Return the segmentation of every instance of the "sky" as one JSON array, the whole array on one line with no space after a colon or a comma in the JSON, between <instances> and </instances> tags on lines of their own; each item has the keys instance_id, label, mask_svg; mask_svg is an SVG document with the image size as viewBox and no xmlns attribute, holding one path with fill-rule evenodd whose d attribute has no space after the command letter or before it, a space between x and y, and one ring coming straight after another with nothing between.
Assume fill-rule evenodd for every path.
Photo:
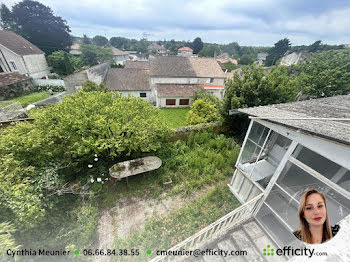
<instances>
[{"instance_id":1,"label":"sky","mask_svg":"<svg viewBox=\"0 0 350 262\"><path fill-rule=\"evenodd\" d=\"M102 35L108 38L116 36L138 39L146 36L148 40L192 40L200 36L203 42L225 44L237 41L240 45L261 46L271 46L279 40L286 37L290 39L292 45L308 45L319 39L328 44L350 44L350 0L344 0L246 0L169 0L84 0L80 1L64 0L38 0L42 3L50 7L54 13L66 20L74 36L81 36L85 34L90 37L97 35ZM19 1L13 0L0 0L9 7Z\"/></svg>"}]
</instances>

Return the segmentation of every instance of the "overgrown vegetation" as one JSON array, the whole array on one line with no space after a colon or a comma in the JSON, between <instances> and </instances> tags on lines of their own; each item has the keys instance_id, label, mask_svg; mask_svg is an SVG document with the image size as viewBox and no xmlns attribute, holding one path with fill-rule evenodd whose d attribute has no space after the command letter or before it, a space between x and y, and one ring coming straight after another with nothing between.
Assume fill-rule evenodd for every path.
<instances>
[{"instance_id":1,"label":"overgrown vegetation","mask_svg":"<svg viewBox=\"0 0 350 262\"><path fill-rule=\"evenodd\" d=\"M237 208L240 204L234 197L226 185L222 185L216 187L199 199L178 210L164 216L155 217L147 221L144 230L139 232L135 231L128 237L124 239L116 238L114 247L117 249L139 249L140 256L118 257L116 256L114 261L148 261L157 254L148 255L146 250L166 250L192 235L224 215Z\"/></svg>"},{"instance_id":2,"label":"overgrown vegetation","mask_svg":"<svg viewBox=\"0 0 350 262\"><path fill-rule=\"evenodd\" d=\"M179 140L175 142L169 142L164 144L161 149L151 155L157 155L162 161L162 166L157 170L141 175L129 177L128 187L127 188L125 180L116 183L115 186L109 187L109 190L102 193L103 202L103 206L115 205L116 199L127 196L130 197L157 197L162 193L171 194L189 194L205 185L225 179L231 176L233 172L233 168L239 153L240 148L232 138L227 138L223 135L218 136L209 131L196 132L192 132L186 141Z\"/></svg>"},{"instance_id":3,"label":"overgrown vegetation","mask_svg":"<svg viewBox=\"0 0 350 262\"><path fill-rule=\"evenodd\" d=\"M110 92L87 92L82 91L68 97L61 103L36 112L34 123L23 122L2 130L0 137L0 204L0 223L11 221L17 230L22 233L31 236L36 235L30 233L46 225L49 230L63 221L74 221L76 228L78 221L66 217L80 216L73 212L93 212L88 216L93 220L94 204L90 205L76 197L72 197L65 205L61 202L68 197L57 197L65 193L94 192L101 190L102 184L93 184L85 188L92 177L107 174L110 161L117 161L124 158L132 158L136 155L146 152L154 151L159 149L168 133L168 129L159 117L159 111L146 101L139 98L127 97L123 98ZM59 206L70 206L59 216L54 212ZM69 208L76 203L80 203L80 207L75 210ZM86 229L86 239L91 240L90 231ZM16 238L20 245L25 238ZM76 237L76 233L72 232L72 237ZM54 234L60 235L64 230ZM27 243L38 243L31 240ZM81 215L81 219L85 219L85 215ZM62 244L70 244L62 240Z\"/></svg>"}]
</instances>

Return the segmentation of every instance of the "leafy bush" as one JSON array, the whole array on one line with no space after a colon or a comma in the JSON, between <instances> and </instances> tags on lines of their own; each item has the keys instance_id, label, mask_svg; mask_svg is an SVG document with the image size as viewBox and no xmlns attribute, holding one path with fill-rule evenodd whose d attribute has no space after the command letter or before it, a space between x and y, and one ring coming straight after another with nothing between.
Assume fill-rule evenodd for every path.
<instances>
[{"instance_id":1,"label":"leafy bush","mask_svg":"<svg viewBox=\"0 0 350 262\"><path fill-rule=\"evenodd\" d=\"M187 124L190 125L195 125L201 123L206 123L216 121L218 121L220 118L218 111L215 105L214 105L209 102L207 102L202 99L197 99L192 105L189 112L187 114Z\"/></svg>"},{"instance_id":2,"label":"leafy bush","mask_svg":"<svg viewBox=\"0 0 350 262\"><path fill-rule=\"evenodd\" d=\"M88 80L89 81L87 81L83 84L82 91L88 92L99 91L103 92L107 92L108 90L104 83L102 81L98 86L97 84L93 82Z\"/></svg>"},{"instance_id":3,"label":"leafy bush","mask_svg":"<svg viewBox=\"0 0 350 262\"><path fill-rule=\"evenodd\" d=\"M73 73L73 71L79 70L81 67L81 62L80 58L77 57L64 51L60 50L61 51L56 51L52 53L52 54L48 56L48 60L53 69L54 73L61 75L67 75Z\"/></svg>"}]
</instances>

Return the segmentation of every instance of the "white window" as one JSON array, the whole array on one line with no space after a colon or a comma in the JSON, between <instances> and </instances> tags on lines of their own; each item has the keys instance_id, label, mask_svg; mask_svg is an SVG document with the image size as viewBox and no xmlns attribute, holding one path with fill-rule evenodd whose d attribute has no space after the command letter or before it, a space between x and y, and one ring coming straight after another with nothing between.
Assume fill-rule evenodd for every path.
<instances>
[{"instance_id":1,"label":"white window","mask_svg":"<svg viewBox=\"0 0 350 262\"><path fill-rule=\"evenodd\" d=\"M9 61L10 64L13 70L14 71L18 71L18 69L14 61Z\"/></svg>"}]
</instances>

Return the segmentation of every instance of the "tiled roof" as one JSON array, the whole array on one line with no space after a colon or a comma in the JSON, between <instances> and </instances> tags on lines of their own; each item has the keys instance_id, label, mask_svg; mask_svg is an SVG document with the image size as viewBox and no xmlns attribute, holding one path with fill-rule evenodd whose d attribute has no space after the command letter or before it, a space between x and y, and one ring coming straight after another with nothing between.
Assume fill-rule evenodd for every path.
<instances>
[{"instance_id":1,"label":"tiled roof","mask_svg":"<svg viewBox=\"0 0 350 262\"><path fill-rule=\"evenodd\" d=\"M20 74L16 72L7 72L5 73L0 73L0 87L7 86L11 84L14 84L20 82L25 81L30 79L30 77L23 75Z\"/></svg>"},{"instance_id":2,"label":"tiled roof","mask_svg":"<svg viewBox=\"0 0 350 262\"><path fill-rule=\"evenodd\" d=\"M148 49L153 50L164 50L166 49L162 46L155 43L153 43L149 45L148 48Z\"/></svg>"},{"instance_id":3,"label":"tiled roof","mask_svg":"<svg viewBox=\"0 0 350 262\"><path fill-rule=\"evenodd\" d=\"M150 59L150 76L171 77L206 77L225 78L225 75L221 69L219 65L214 59L204 58L181 57L179 56L169 56L165 57L159 56Z\"/></svg>"},{"instance_id":4,"label":"tiled roof","mask_svg":"<svg viewBox=\"0 0 350 262\"><path fill-rule=\"evenodd\" d=\"M193 50L191 48L187 47L181 47L183 48L179 48L178 51L189 51L193 52Z\"/></svg>"},{"instance_id":5,"label":"tiled roof","mask_svg":"<svg viewBox=\"0 0 350 262\"><path fill-rule=\"evenodd\" d=\"M126 55L130 55L129 54L128 52L125 52L121 50L114 47L112 47L112 51L114 56Z\"/></svg>"},{"instance_id":6,"label":"tiled roof","mask_svg":"<svg viewBox=\"0 0 350 262\"><path fill-rule=\"evenodd\" d=\"M310 133L319 136L323 137L343 143L350 144L350 121L334 120L330 121L330 120L317 119L309 120L309 118L335 118L339 119L350 118L350 95L344 95L342 96L338 96L288 103L239 109L238 111L254 116L267 118L268 121L273 122ZM300 118L304 118L306 120L301 120Z\"/></svg>"},{"instance_id":7,"label":"tiled roof","mask_svg":"<svg viewBox=\"0 0 350 262\"><path fill-rule=\"evenodd\" d=\"M131 68L110 68L106 76L105 83L109 90L116 91L150 91L149 75L148 70L142 70Z\"/></svg>"},{"instance_id":8,"label":"tiled roof","mask_svg":"<svg viewBox=\"0 0 350 262\"><path fill-rule=\"evenodd\" d=\"M225 52L226 53L223 53L217 56L218 59L230 59L231 58L231 54L230 56L229 54Z\"/></svg>"},{"instance_id":9,"label":"tiled roof","mask_svg":"<svg viewBox=\"0 0 350 262\"><path fill-rule=\"evenodd\" d=\"M125 64L125 67L123 68L132 68L144 70L149 70L150 67L149 62L150 61L133 61L127 60Z\"/></svg>"},{"instance_id":10,"label":"tiled roof","mask_svg":"<svg viewBox=\"0 0 350 262\"><path fill-rule=\"evenodd\" d=\"M201 89L203 89L202 85L194 84L196 85L184 84L156 84L157 93L158 97L193 97L195 92Z\"/></svg>"},{"instance_id":11,"label":"tiled roof","mask_svg":"<svg viewBox=\"0 0 350 262\"><path fill-rule=\"evenodd\" d=\"M44 52L34 45L22 37L10 31L4 30L0 30L0 44L4 46L9 49L15 53L19 55L25 55L40 54L44 54Z\"/></svg>"}]
</instances>

